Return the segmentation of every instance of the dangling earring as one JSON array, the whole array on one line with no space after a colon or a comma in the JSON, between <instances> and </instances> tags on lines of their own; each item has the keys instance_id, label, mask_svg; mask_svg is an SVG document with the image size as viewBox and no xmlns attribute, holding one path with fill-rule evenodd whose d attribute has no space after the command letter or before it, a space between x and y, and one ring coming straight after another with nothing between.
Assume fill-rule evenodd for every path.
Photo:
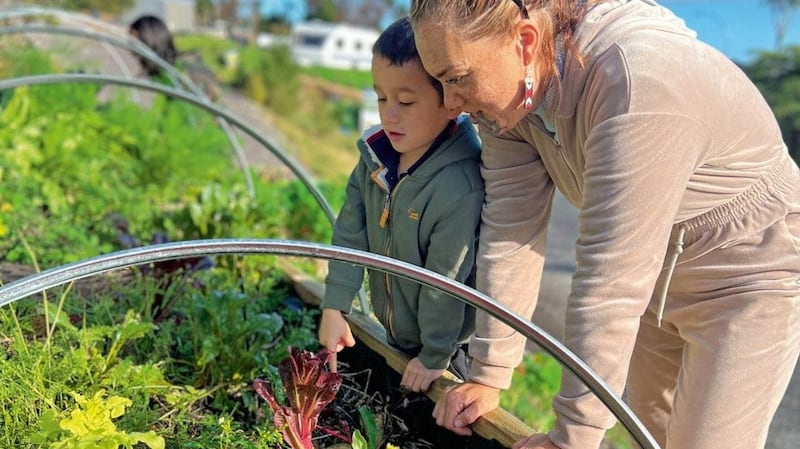
<instances>
[{"instance_id":1,"label":"dangling earring","mask_svg":"<svg viewBox=\"0 0 800 449\"><path fill-rule=\"evenodd\" d=\"M529 110L533 108L533 77L529 72L524 79L524 100L523 105L524 109Z\"/></svg>"}]
</instances>

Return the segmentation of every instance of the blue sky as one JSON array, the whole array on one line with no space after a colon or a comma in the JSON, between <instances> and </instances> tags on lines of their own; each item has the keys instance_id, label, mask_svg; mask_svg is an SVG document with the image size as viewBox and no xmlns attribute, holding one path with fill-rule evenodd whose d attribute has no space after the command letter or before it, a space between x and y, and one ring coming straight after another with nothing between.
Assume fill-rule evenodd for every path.
<instances>
[{"instance_id":1,"label":"blue sky","mask_svg":"<svg viewBox=\"0 0 800 449\"><path fill-rule=\"evenodd\" d=\"M719 49L731 58L739 62L748 62L752 59L754 50L773 50L775 35L772 15L764 0L662 0L658 2L671 10L685 21L689 27L696 31L700 39ZM800 10L791 21L784 40L785 44L800 45Z\"/></svg>"},{"instance_id":2,"label":"blue sky","mask_svg":"<svg viewBox=\"0 0 800 449\"><path fill-rule=\"evenodd\" d=\"M746 63L752 59L754 50L772 50L775 38L773 20L765 0L660 0L659 3L667 7L684 20L688 26L696 31L700 39L719 49L731 58L739 62ZM264 15L276 15L287 16L292 21L301 20L306 14L305 0L270 0L261 3ZM800 10L789 24L784 44L800 45ZM409 5L410 0L394 0L399 4Z\"/></svg>"}]
</instances>

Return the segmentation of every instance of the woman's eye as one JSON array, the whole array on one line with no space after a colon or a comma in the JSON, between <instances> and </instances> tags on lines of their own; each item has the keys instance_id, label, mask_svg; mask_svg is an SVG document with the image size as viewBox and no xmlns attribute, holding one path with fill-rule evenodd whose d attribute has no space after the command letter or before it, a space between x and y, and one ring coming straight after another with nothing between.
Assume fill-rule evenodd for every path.
<instances>
[{"instance_id":1,"label":"woman's eye","mask_svg":"<svg viewBox=\"0 0 800 449\"><path fill-rule=\"evenodd\" d=\"M445 80L445 84L452 85L456 85L464 78L461 76L457 77L455 77Z\"/></svg>"},{"instance_id":2,"label":"woman's eye","mask_svg":"<svg viewBox=\"0 0 800 449\"><path fill-rule=\"evenodd\" d=\"M409 106L415 103L413 102L400 102L398 103L402 106Z\"/></svg>"},{"instance_id":3,"label":"woman's eye","mask_svg":"<svg viewBox=\"0 0 800 449\"><path fill-rule=\"evenodd\" d=\"M379 103L386 102L386 98L378 98L377 100Z\"/></svg>"}]
</instances>

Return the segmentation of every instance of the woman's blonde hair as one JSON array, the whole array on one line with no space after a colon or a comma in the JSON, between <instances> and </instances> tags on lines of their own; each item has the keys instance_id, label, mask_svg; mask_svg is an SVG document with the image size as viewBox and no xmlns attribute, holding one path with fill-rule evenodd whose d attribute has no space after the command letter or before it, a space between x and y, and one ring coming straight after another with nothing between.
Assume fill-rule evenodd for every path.
<instances>
[{"instance_id":1,"label":"woman's blonde hair","mask_svg":"<svg viewBox=\"0 0 800 449\"><path fill-rule=\"evenodd\" d=\"M520 4L524 5L531 20L537 24L540 34L540 44L539 51L543 67L550 67L551 75L557 74L555 40L556 35L561 36L565 51L571 50L574 45L573 34L585 10L585 4L596 3L600 0L582 2L573 0L412 0L410 18L414 27L422 23L431 23L457 32L457 35L469 41L482 37L513 35L514 25L520 16Z\"/></svg>"}]
</instances>

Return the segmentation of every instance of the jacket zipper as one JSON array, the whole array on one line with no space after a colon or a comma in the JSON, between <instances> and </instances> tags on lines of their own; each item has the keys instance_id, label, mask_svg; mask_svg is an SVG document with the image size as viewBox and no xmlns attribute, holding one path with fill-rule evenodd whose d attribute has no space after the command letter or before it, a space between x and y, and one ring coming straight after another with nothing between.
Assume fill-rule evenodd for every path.
<instances>
[{"instance_id":1,"label":"jacket zipper","mask_svg":"<svg viewBox=\"0 0 800 449\"><path fill-rule=\"evenodd\" d=\"M390 221L392 214L391 210L392 206L392 196L396 193L400 186L407 178L407 176L400 179L396 186L391 191L387 193L386 198L380 220L380 224L383 229L388 226L384 248L384 255L391 258L391 241L392 239ZM394 331L392 323L393 312L392 305L392 295L390 285L390 273L384 273L384 286L386 298L384 314L384 320L387 332L390 336L394 336Z\"/></svg>"},{"instance_id":2,"label":"jacket zipper","mask_svg":"<svg viewBox=\"0 0 800 449\"><path fill-rule=\"evenodd\" d=\"M576 185L582 193L582 189L577 182L577 176L573 167L569 162L566 156L561 143L556 134L549 131L545 126L534 121L531 121L535 128L545 134L553 144L556 152L566 168L568 169L572 176L576 181Z\"/></svg>"}]
</instances>

